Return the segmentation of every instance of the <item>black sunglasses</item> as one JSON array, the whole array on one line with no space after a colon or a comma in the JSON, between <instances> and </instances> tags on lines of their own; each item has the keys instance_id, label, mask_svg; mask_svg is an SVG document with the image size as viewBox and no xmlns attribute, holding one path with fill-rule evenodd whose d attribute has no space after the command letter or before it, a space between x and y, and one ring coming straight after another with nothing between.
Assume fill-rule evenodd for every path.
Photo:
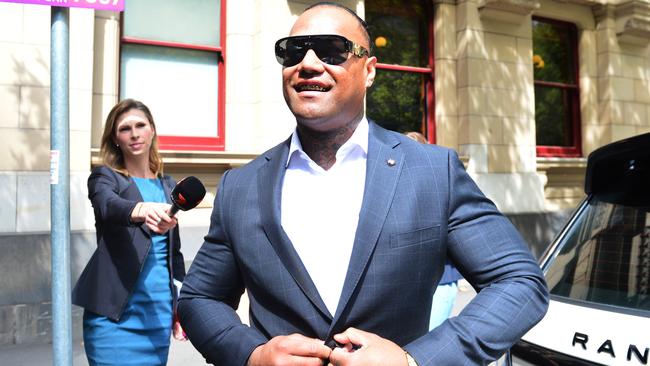
<instances>
[{"instance_id":1,"label":"black sunglasses","mask_svg":"<svg viewBox=\"0 0 650 366\"><path fill-rule=\"evenodd\" d=\"M344 63L348 58L348 52L360 58L364 56L369 56L369 51L360 45L355 43L340 35L307 35L305 36L295 36L282 38L275 43L275 53L277 61L282 65L286 67L293 66L301 62L304 58L309 49L312 49L321 61L331 65L338 65Z\"/></svg>"}]
</instances>

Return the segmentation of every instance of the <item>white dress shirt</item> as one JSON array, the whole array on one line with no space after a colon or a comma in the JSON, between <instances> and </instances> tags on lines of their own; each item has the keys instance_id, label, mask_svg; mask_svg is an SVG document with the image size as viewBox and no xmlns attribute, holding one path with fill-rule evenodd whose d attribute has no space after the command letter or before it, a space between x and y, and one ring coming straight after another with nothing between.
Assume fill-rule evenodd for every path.
<instances>
[{"instance_id":1,"label":"white dress shirt","mask_svg":"<svg viewBox=\"0 0 650 366\"><path fill-rule=\"evenodd\" d=\"M303 150L296 130L293 134L282 188L281 211L281 224L294 246L322 298L331 314L335 314L347 271L355 237L364 191L368 143L368 122L364 117L349 140L340 147L336 154L336 163L328 170L324 170L313 161Z\"/></svg>"}]
</instances>

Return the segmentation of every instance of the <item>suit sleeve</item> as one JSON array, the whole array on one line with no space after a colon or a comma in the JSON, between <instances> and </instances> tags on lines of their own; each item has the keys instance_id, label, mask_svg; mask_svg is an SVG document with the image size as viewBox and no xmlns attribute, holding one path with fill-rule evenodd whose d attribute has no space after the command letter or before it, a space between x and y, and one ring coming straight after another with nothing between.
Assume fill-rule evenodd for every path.
<instances>
[{"instance_id":1,"label":"suit sleeve","mask_svg":"<svg viewBox=\"0 0 650 366\"><path fill-rule=\"evenodd\" d=\"M127 200L119 196L119 189L116 174L109 167L101 166L93 170L88 180L88 195L94 209L96 221L114 225L127 226L132 225L130 218L132 212L138 201Z\"/></svg>"},{"instance_id":2,"label":"suit sleeve","mask_svg":"<svg viewBox=\"0 0 650 366\"><path fill-rule=\"evenodd\" d=\"M499 357L545 315L548 305L548 292L543 274L524 241L508 219L501 214L490 200L486 198L465 171L455 153L449 152L449 165L448 256L477 291L477 295L457 317L451 318L424 336L404 347L416 360L420 366L431 365L486 364Z\"/></svg>"},{"instance_id":3,"label":"suit sleeve","mask_svg":"<svg viewBox=\"0 0 650 366\"><path fill-rule=\"evenodd\" d=\"M182 326L195 348L211 363L218 365L245 365L249 356L256 347L268 341L260 332L242 323L235 311L244 290L244 285L226 233L224 229L226 225L223 210L224 193L226 189L228 172L222 178L214 203L209 231L187 274L181 292L178 309Z\"/></svg>"}]
</instances>

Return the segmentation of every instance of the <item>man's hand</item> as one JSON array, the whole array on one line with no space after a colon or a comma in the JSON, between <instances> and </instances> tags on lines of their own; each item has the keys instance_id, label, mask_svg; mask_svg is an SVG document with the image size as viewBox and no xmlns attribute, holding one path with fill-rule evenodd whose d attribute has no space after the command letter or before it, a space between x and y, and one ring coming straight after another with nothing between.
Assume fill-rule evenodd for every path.
<instances>
[{"instance_id":1,"label":"man's hand","mask_svg":"<svg viewBox=\"0 0 650 366\"><path fill-rule=\"evenodd\" d=\"M273 338L265 344L258 346L251 354L248 361L248 366L267 366L280 365L313 366L322 366L324 361L329 358L331 351L329 347L325 346L323 341L298 334L293 334L288 336L278 336Z\"/></svg>"},{"instance_id":2,"label":"man's hand","mask_svg":"<svg viewBox=\"0 0 650 366\"><path fill-rule=\"evenodd\" d=\"M372 365L375 366L407 366L407 362L404 350L391 341L378 336L378 335L353 328L349 328L341 334L334 335L334 339L344 346L335 348L331 353L330 358L330 365L337 366Z\"/></svg>"}]
</instances>

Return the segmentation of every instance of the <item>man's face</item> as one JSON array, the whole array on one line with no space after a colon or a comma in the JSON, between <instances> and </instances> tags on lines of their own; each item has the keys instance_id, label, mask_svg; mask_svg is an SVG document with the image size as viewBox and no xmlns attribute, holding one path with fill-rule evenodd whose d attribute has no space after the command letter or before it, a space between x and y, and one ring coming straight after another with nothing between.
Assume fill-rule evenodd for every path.
<instances>
[{"instance_id":1,"label":"man's face","mask_svg":"<svg viewBox=\"0 0 650 366\"><path fill-rule=\"evenodd\" d=\"M338 65L332 65L322 62L316 55L313 50L309 50L301 62L296 65L282 68L284 98L299 124L317 131L330 131L348 123L363 114L365 90L374 81L376 57L357 57L351 54L346 61ZM354 17L343 9L327 6L320 6L309 10L300 16L290 32L290 36L329 34L341 35L369 50L369 46L359 23Z\"/></svg>"}]
</instances>

